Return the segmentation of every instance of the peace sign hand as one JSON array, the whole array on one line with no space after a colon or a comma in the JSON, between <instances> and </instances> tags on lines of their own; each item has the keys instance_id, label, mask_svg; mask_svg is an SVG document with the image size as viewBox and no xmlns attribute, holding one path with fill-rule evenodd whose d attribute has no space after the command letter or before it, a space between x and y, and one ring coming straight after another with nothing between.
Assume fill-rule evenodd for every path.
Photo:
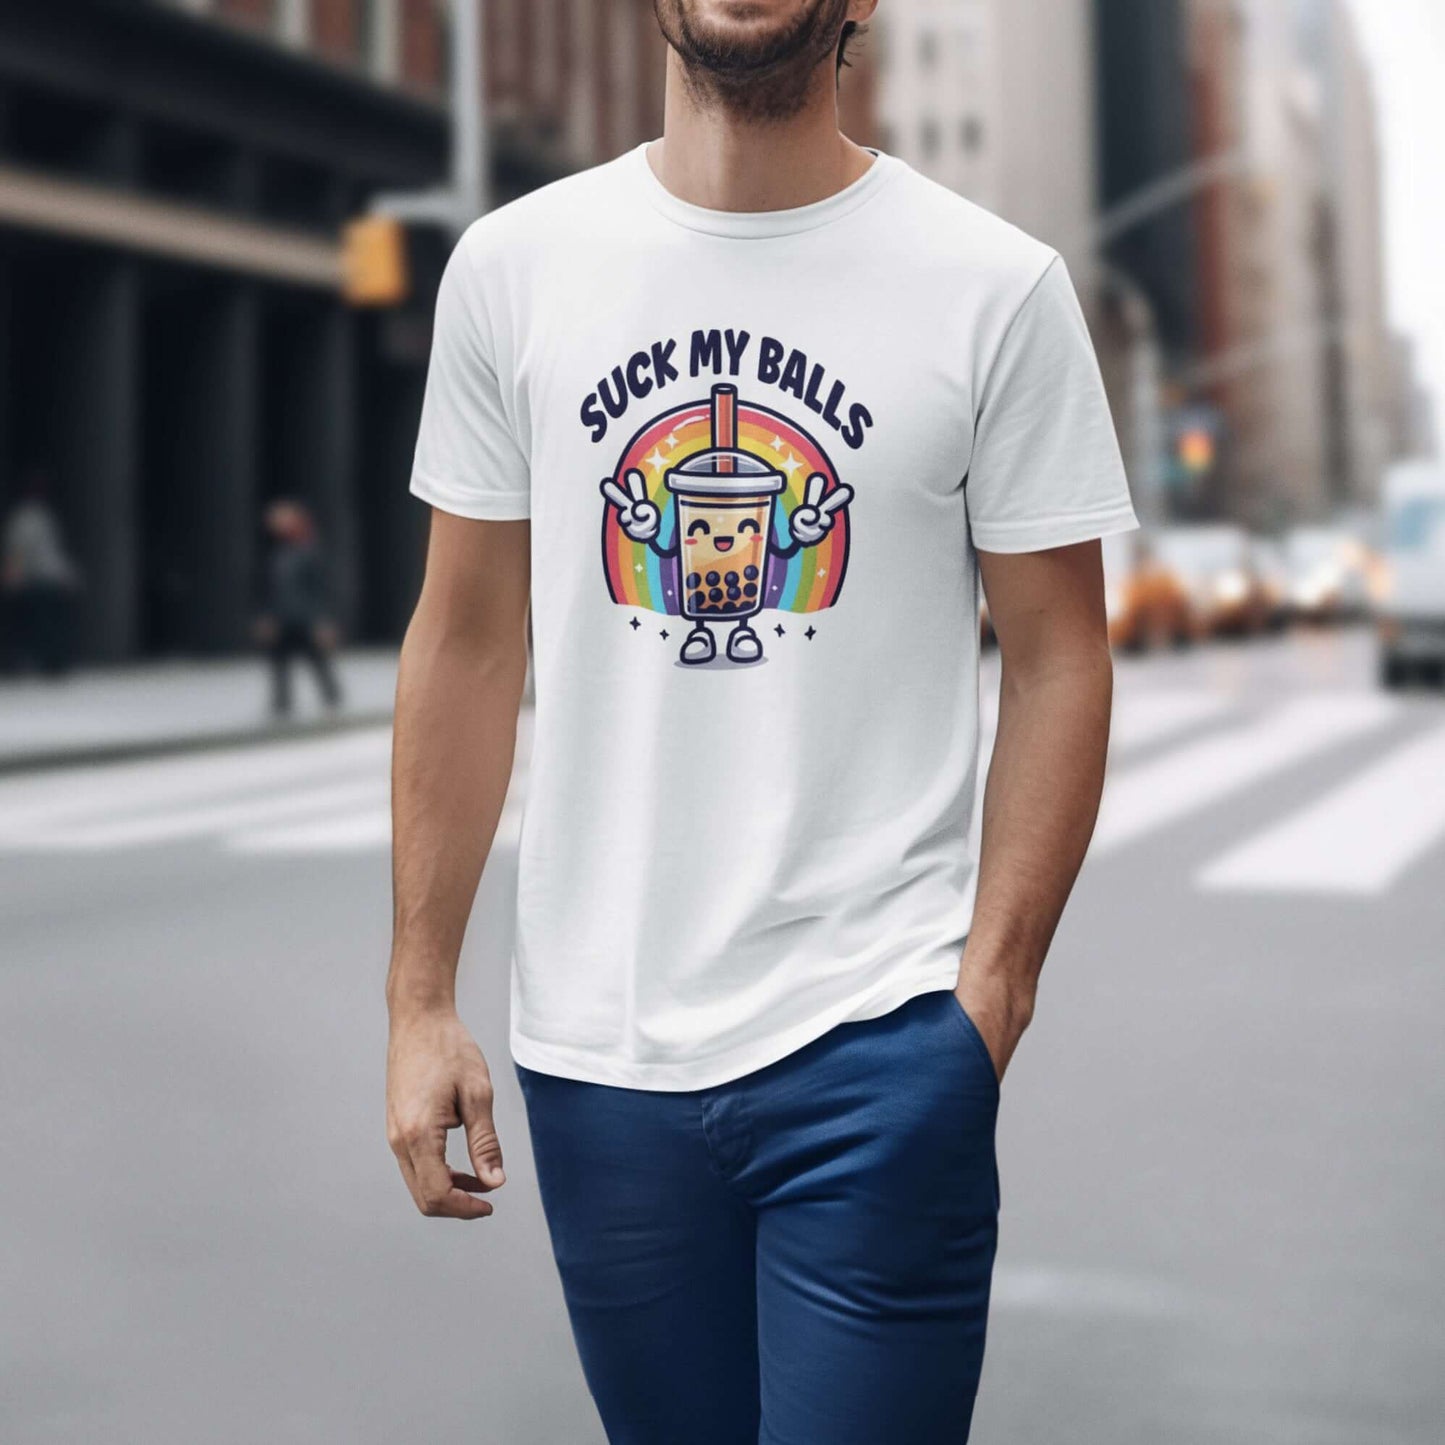
<instances>
[{"instance_id":1,"label":"peace sign hand","mask_svg":"<svg viewBox=\"0 0 1445 1445\"><path fill-rule=\"evenodd\" d=\"M851 487L840 483L824 497L826 479L823 474L815 472L807 479L803 503L790 514L789 525L793 538L802 545L811 546L820 541L833 526L835 513L849 504L853 494Z\"/></svg>"},{"instance_id":2,"label":"peace sign hand","mask_svg":"<svg viewBox=\"0 0 1445 1445\"><path fill-rule=\"evenodd\" d=\"M611 477L604 478L599 486L603 494L618 510L620 524L631 541L644 542L654 539L660 530L661 516L659 508L647 498L646 484L641 470L633 468L626 472L627 491L623 490Z\"/></svg>"}]
</instances>

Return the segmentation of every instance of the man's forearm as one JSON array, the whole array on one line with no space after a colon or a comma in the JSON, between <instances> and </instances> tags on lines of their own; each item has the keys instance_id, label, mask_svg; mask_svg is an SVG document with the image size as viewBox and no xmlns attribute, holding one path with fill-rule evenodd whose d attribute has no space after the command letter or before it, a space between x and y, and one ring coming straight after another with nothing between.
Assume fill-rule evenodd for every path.
<instances>
[{"instance_id":1,"label":"man's forearm","mask_svg":"<svg viewBox=\"0 0 1445 1445\"><path fill-rule=\"evenodd\" d=\"M995 998L994 1007L1010 1016L999 1024L1006 1031L1020 1031L1031 1015L1038 975L1092 835L1103 783L1112 693L1112 669L1106 645L1039 662L1013 677L1005 664L997 736L984 796L982 846L973 923L965 949L960 975Z\"/></svg>"},{"instance_id":2,"label":"man's forearm","mask_svg":"<svg viewBox=\"0 0 1445 1445\"><path fill-rule=\"evenodd\" d=\"M402 650L398 681L392 776L394 931L387 997L392 1013L450 1007L453 1003L456 965L468 916L509 785L526 663L525 638L519 627L514 637L455 628L423 598Z\"/></svg>"}]
</instances>

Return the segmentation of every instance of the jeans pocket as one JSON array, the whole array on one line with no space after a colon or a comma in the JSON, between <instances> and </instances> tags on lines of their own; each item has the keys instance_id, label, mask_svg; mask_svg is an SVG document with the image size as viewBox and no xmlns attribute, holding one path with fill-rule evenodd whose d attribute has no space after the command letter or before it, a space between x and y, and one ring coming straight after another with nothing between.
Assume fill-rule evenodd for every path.
<instances>
[{"instance_id":1,"label":"jeans pocket","mask_svg":"<svg viewBox=\"0 0 1445 1445\"><path fill-rule=\"evenodd\" d=\"M997 1069L987 1045L981 1033L954 990L948 989L947 994L950 1013L957 1027L963 1031L967 1044L973 1050L978 1061L985 1067L995 1093L1001 1087Z\"/></svg>"}]
</instances>

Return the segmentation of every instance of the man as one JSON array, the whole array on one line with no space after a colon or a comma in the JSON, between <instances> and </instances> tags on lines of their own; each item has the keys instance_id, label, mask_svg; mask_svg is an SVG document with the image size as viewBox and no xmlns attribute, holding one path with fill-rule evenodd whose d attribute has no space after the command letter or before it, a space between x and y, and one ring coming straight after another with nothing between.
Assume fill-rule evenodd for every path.
<instances>
[{"instance_id":1,"label":"man","mask_svg":"<svg viewBox=\"0 0 1445 1445\"><path fill-rule=\"evenodd\" d=\"M51 503L48 474L37 466L26 473L19 499L6 520L0 545L0 584L10 600L12 650L21 666L34 665L43 676L60 677L71 669L71 603L80 584L80 574L65 545L61 522Z\"/></svg>"},{"instance_id":2,"label":"man","mask_svg":"<svg viewBox=\"0 0 1445 1445\"><path fill-rule=\"evenodd\" d=\"M329 616L327 581L312 515L297 501L282 499L269 504L264 514L264 527L271 544L265 574L266 593L265 608L256 630L259 641L267 650L271 668L272 715L279 720L290 718L292 710L292 664L298 655L311 666L324 706L331 712L340 706L341 692L332 662L337 635Z\"/></svg>"},{"instance_id":3,"label":"man","mask_svg":"<svg viewBox=\"0 0 1445 1445\"><path fill-rule=\"evenodd\" d=\"M956 1445L967 1436L982 1357L998 1203L993 1140L999 1081L1033 1010L1037 975L1093 828L1106 751L1111 688L1098 537L1135 525L1097 369L1064 265L1044 246L837 130L836 64L875 0L656 0L669 49L664 137L486 216L458 244L443 281L411 488L434 507L426 581L401 657L394 764L395 939L390 977L389 1136L415 1201L426 1215L482 1218L504 1176L488 1067L454 1011L454 974L467 916L509 781L529 598L535 638L535 738L521 846L509 1048L523 1089L544 1207L584 1372L611 1441L632 1444ZM968 842L977 748L978 579L981 574L1003 656L1002 699L977 861ZM749 630L766 649L692 640L710 620ZM473 1172L447 1169L446 1135L464 1128Z\"/></svg>"}]
</instances>

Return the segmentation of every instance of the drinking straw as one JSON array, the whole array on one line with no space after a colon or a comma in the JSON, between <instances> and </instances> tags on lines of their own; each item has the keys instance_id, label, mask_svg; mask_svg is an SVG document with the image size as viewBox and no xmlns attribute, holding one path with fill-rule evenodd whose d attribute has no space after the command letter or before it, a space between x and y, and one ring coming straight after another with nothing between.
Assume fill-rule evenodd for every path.
<instances>
[{"instance_id":1,"label":"drinking straw","mask_svg":"<svg viewBox=\"0 0 1445 1445\"><path fill-rule=\"evenodd\" d=\"M737 446L736 415L737 388L731 384L719 383L713 386L711 396L712 445L714 449L733 449ZM718 473L732 473L735 469L735 459L730 455L719 455L716 459L716 469Z\"/></svg>"}]
</instances>

